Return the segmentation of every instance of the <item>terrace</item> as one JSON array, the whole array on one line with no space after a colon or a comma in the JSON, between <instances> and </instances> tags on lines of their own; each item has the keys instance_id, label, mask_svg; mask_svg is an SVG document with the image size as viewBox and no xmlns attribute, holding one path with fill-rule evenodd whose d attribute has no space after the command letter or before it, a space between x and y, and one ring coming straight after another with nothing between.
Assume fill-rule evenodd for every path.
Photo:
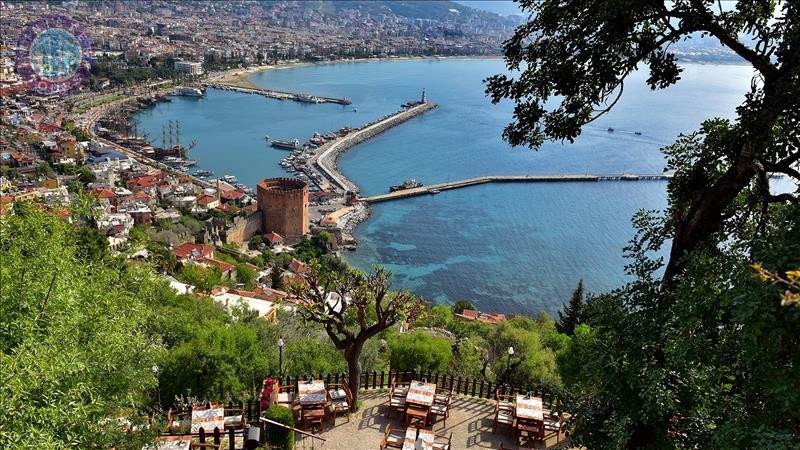
<instances>
[{"instance_id":1,"label":"terrace","mask_svg":"<svg viewBox=\"0 0 800 450\"><path fill-rule=\"evenodd\" d=\"M293 411L296 449L326 449L397 448L405 450L506 449L528 448L547 449L570 449L563 422L553 418L569 416L558 410L558 401L552 396L540 391L526 391L505 386L498 390L489 383L452 377L410 372L394 373L366 373L362 379L358 412L350 414L345 411L353 399L343 377L332 375L309 378L288 377L271 385L270 393L271 403L285 405ZM270 433L281 432L289 427L265 419L258 401L216 407L225 410L224 430L216 430L217 436L198 429L199 423L192 423L193 436L168 435L161 439L181 439L183 444L164 443L156 448L215 448L219 449L274 448L264 442ZM171 410L169 426L174 418L207 417L208 408L194 406L191 410ZM248 441L249 427L255 425L260 428L260 442ZM196 441L207 442L205 447L189 444ZM240 418L231 422L229 414ZM222 412L216 420L222 422Z\"/></svg>"}]
</instances>

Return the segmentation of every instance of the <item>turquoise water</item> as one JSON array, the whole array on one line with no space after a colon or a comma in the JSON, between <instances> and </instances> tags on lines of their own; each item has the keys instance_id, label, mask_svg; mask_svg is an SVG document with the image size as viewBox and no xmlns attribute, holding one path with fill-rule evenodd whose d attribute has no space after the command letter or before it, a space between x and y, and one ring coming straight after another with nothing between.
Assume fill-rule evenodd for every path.
<instances>
[{"instance_id":1,"label":"turquoise water","mask_svg":"<svg viewBox=\"0 0 800 450\"><path fill-rule=\"evenodd\" d=\"M339 160L342 171L368 195L384 192L388 186L413 177L426 184L487 174L659 173L665 164L659 148L673 141L678 134L696 129L703 118L732 115L750 82L751 70L743 66L687 65L682 82L667 91L653 93L643 84L645 74L636 74L626 85L625 94L615 110L592 125L574 144L548 143L539 151L511 148L499 138L511 115L511 104L492 105L484 95L483 78L504 70L502 60L419 60L320 65L263 72L252 77L253 82L269 87L352 99L352 106L282 102L251 95L210 89L205 99L178 98L137 114L139 129L148 131L157 145L166 120L180 120L184 141L197 140L191 157L218 175L232 174L251 186L262 178L285 174L276 162L286 154L268 146L263 137L305 140L316 131L325 132L347 125L357 126L398 109L400 104L419 95L422 87L440 108L399 126L349 151ZM383 264L393 272L394 287L407 289L436 301L472 300L484 311L529 313L557 311L581 277L590 291L600 292L615 288L625 281L622 249L633 235L630 219L637 209L661 209L666 205L665 182L646 182L618 182L485 185L375 205L371 218L357 229L358 250L344 256L355 266L366 269L373 264Z\"/></svg>"}]
</instances>

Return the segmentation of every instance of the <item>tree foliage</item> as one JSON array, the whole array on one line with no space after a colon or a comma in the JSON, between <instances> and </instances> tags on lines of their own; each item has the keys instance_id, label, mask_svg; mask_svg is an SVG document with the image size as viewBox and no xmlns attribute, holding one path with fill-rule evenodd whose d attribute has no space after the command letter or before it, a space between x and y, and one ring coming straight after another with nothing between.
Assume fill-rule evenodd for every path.
<instances>
[{"instance_id":1,"label":"tree foliage","mask_svg":"<svg viewBox=\"0 0 800 450\"><path fill-rule=\"evenodd\" d=\"M29 207L23 213L0 219L0 394L0 407L4 412L0 448L112 447L136 441L137 436L120 434L117 423L106 419L121 416L136 416L136 408L155 385L155 378L149 367L159 358L159 349L146 335L146 321L148 317L147 301L155 295L147 271L107 259L99 252L81 250L77 229L66 222Z\"/></svg>"},{"instance_id":2,"label":"tree foliage","mask_svg":"<svg viewBox=\"0 0 800 450\"><path fill-rule=\"evenodd\" d=\"M424 331L417 331L402 334L389 343L391 353L390 360L392 370L416 370L422 372L444 373L451 361L453 354L450 341L446 339L432 336Z\"/></svg>"},{"instance_id":3,"label":"tree foliage","mask_svg":"<svg viewBox=\"0 0 800 450\"><path fill-rule=\"evenodd\" d=\"M800 180L800 173L791 166L800 159L800 116L799 57L797 47L799 5L795 2L738 2L726 10L714 0L678 0L671 2L640 0L521 0L522 7L531 13L529 22L520 26L504 48L507 65L514 75L497 75L488 79L488 92L495 103L507 98L515 102L514 121L505 129L504 136L511 144L538 147L547 139L574 141L583 126L610 110L622 94L625 79L642 65L649 69L648 85L653 89L664 89L679 81L681 69L669 45L697 34L714 37L754 67L756 75L733 123L716 123L701 142L681 146L680 164L670 164L677 171L670 185L671 214L665 227L672 235L670 258L665 269L665 279L672 280L681 273L686 255L695 249L714 244L716 234L728 232L735 225L731 219L739 211L737 202L744 191L751 190L755 200L745 212L759 214L769 202L799 201L797 195L773 196L769 190L769 173L782 173Z\"/></svg>"},{"instance_id":4,"label":"tree foliage","mask_svg":"<svg viewBox=\"0 0 800 450\"><path fill-rule=\"evenodd\" d=\"M568 335L573 335L575 328L585 321L584 302L585 293L584 291L583 280L580 280L571 297L569 304L564 305L563 312L559 310L559 319L556 325L557 330Z\"/></svg>"}]
</instances>

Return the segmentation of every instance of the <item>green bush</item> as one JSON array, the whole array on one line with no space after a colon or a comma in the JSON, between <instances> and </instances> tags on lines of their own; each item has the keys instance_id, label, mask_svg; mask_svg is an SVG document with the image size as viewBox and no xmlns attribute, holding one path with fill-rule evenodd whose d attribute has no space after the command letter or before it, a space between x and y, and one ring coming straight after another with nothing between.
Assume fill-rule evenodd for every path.
<instances>
[{"instance_id":1,"label":"green bush","mask_svg":"<svg viewBox=\"0 0 800 450\"><path fill-rule=\"evenodd\" d=\"M450 341L446 339L432 336L424 331L419 331L400 335L389 344L391 352L390 360L392 369L397 370L410 370L415 369L419 371L444 372L450 363L453 355Z\"/></svg>"},{"instance_id":2,"label":"green bush","mask_svg":"<svg viewBox=\"0 0 800 450\"><path fill-rule=\"evenodd\" d=\"M268 423L266 427L266 435L268 443L279 448L289 450L293 448L295 440L294 431ZM273 405L268 408L263 417L270 420L283 424L290 427L294 427L293 413L291 409L281 405Z\"/></svg>"}]
</instances>

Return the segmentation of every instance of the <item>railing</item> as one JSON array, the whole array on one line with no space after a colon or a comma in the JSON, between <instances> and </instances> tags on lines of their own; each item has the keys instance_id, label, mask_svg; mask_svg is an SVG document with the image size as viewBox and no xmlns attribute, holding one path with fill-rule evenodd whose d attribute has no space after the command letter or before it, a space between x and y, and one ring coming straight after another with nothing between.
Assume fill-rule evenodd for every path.
<instances>
[{"instance_id":1,"label":"railing","mask_svg":"<svg viewBox=\"0 0 800 450\"><path fill-rule=\"evenodd\" d=\"M302 437L295 442L300 444L302 449L309 448L305 445L310 438L310 448L312 450L320 448L324 448L324 444L326 439L314 434L274 421L264 418L260 418L260 423L266 423L286 429L291 430ZM296 444L294 448L298 448Z\"/></svg>"}]
</instances>

